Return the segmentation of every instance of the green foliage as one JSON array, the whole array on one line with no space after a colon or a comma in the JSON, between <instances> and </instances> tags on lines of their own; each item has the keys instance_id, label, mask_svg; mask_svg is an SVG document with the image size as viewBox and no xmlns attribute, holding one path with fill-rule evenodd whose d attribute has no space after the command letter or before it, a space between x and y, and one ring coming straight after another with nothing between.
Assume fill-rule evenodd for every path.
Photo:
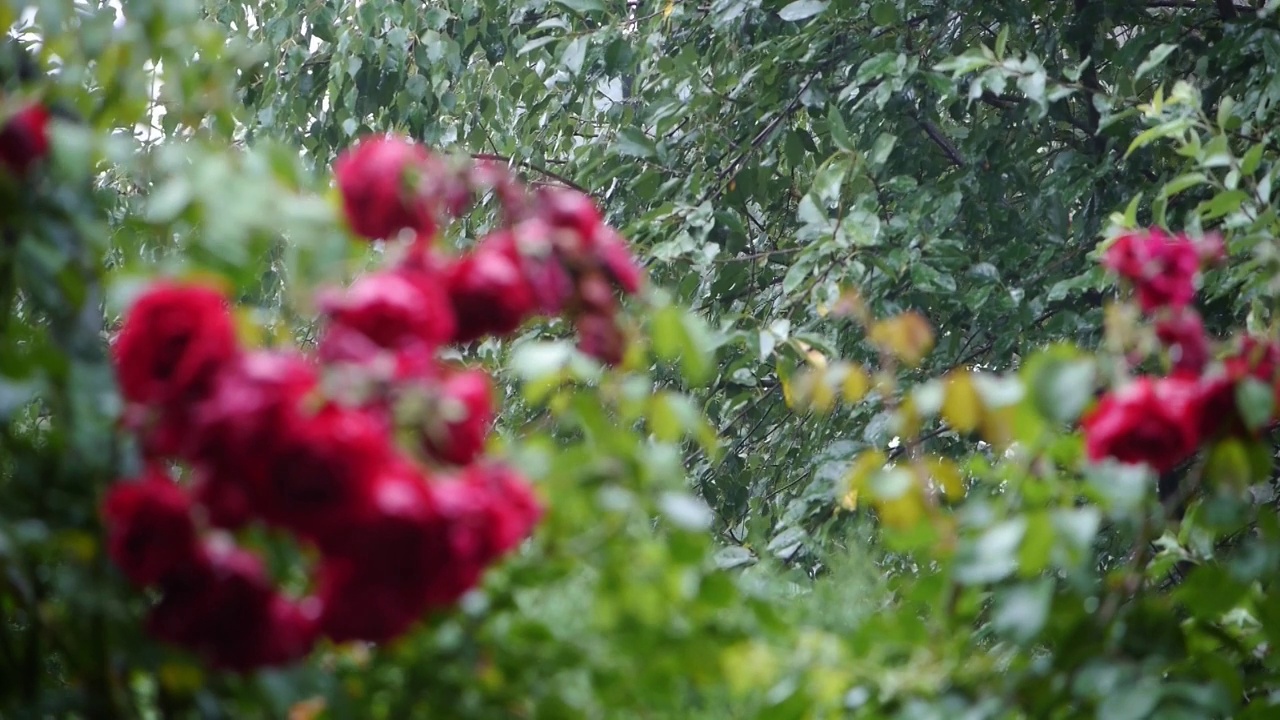
<instances>
[{"instance_id":1,"label":"green foliage","mask_svg":"<svg viewBox=\"0 0 1280 720\"><path fill-rule=\"evenodd\" d=\"M1205 277L1201 310L1215 334L1242 328L1274 337L1280 262L1274 188L1280 61L1275 3L1147 3L1124 0L941 2L441 0L426 5L375 0L129 0L119 15L109 4L42 0L0 6L0 23L57 72L19 89L6 74L0 117L19 96L65 105L82 120L57 124L54 157L22 208L0 203L0 334L0 713L7 717L289 717L323 717L754 718L1267 718L1276 713L1280 538L1270 440L1216 444L1175 480L1195 489L1181 508L1162 503L1148 472L1086 461L1074 424L1144 330L1104 304L1114 293L1093 252L1100 237L1144 225L1223 233L1230 260ZM448 150L507 161L534 181L585 187L639 248L661 293L630 308L643 337L620 372L605 373L562 344L555 324L465 350L506 380L502 447L536 482L551 511L533 541L462 605L388 648L325 648L303 666L242 677L215 676L140 631L147 598L129 590L103 558L95 502L104 485L137 462L130 439L115 431L120 410L103 342L138 283L155 274L218 273L248 307L244 330L258 344L311 343L310 288L359 273L372 259L341 230L326 170L339 150L369 131L397 131ZM1273 414L1274 397L1245 383L1239 403L1250 426ZM470 244L492 221L480 212L447 242Z\"/></svg>"}]
</instances>

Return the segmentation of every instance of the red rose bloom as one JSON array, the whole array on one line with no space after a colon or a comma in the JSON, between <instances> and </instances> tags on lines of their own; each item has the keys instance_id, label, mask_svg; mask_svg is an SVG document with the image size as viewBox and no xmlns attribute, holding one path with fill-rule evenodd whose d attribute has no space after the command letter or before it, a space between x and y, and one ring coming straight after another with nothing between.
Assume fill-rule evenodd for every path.
<instances>
[{"instance_id":1,"label":"red rose bloom","mask_svg":"<svg viewBox=\"0 0 1280 720\"><path fill-rule=\"evenodd\" d=\"M1264 341L1252 336L1245 336L1241 341L1240 349L1224 361L1228 376L1236 380L1249 376L1268 384L1276 384L1280 370L1280 347L1277 343Z\"/></svg>"},{"instance_id":2,"label":"red rose bloom","mask_svg":"<svg viewBox=\"0 0 1280 720\"><path fill-rule=\"evenodd\" d=\"M1195 452L1201 439L1199 431L1203 399L1196 381L1182 378L1141 378L1122 388L1107 394L1082 422L1088 455L1094 462L1109 457L1128 464L1146 463L1161 473L1167 471Z\"/></svg>"},{"instance_id":3,"label":"red rose bloom","mask_svg":"<svg viewBox=\"0 0 1280 720\"><path fill-rule=\"evenodd\" d=\"M1210 359L1209 340L1205 332L1200 316L1191 308L1186 308L1171 315L1166 315L1157 321L1155 329L1158 338L1169 350L1174 372L1193 376L1201 373Z\"/></svg>"},{"instance_id":4,"label":"red rose bloom","mask_svg":"<svg viewBox=\"0 0 1280 720\"><path fill-rule=\"evenodd\" d=\"M623 237L609 226L601 226L596 235L595 252L603 269L612 281L627 294L637 294L643 285L643 272L628 247Z\"/></svg>"},{"instance_id":5,"label":"red rose bloom","mask_svg":"<svg viewBox=\"0 0 1280 720\"><path fill-rule=\"evenodd\" d=\"M580 242L583 247L591 247L594 243L597 231L603 224L603 219L593 200L583 193L572 189L545 187L537 195L535 202L540 218L552 227L573 230L580 238Z\"/></svg>"},{"instance_id":6,"label":"red rose bloom","mask_svg":"<svg viewBox=\"0 0 1280 720\"><path fill-rule=\"evenodd\" d=\"M626 340L611 315L587 314L575 318L575 326L579 337L578 347L581 352L607 365L615 366L621 363L625 356Z\"/></svg>"},{"instance_id":7,"label":"red rose bloom","mask_svg":"<svg viewBox=\"0 0 1280 720\"><path fill-rule=\"evenodd\" d=\"M443 607L453 603L477 586L487 566L515 548L528 536L543 512L526 482L512 469L496 463L485 463L466 468L459 477L437 482L432 488L447 531L447 544L450 561L431 585L430 597L432 606Z\"/></svg>"},{"instance_id":8,"label":"red rose bloom","mask_svg":"<svg viewBox=\"0 0 1280 720\"><path fill-rule=\"evenodd\" d=\"M218 373L237 353L235 331L225 298L216 290L202 285L158 282L135 302L126 315L113 347L117 377L125 400L165 411L161 424L183 424L184 407L202 399L211 389Z\"/></svg>"},{"instance_id":9,"label":"red rose bloom","mask_svg":"<svg viewBox=\"0 0 1280 720\"><path fill-rule=\"evenodd\" d=\"M1137 290L1139 302L1145 312L1152 312L1161 307L1180 309L1189 304L1195 294L1195 281L1201 265L1206 260L1203 245L1192 241L1185 236L1171 236L1158 229L1121 235L1106 252L1102 261L1105 266L1134 283Z\"/></svg>"},{"instance_id":10,"label":"red rose bloom","mask_svg":"<svg viewBox=\"0 0 1280 720\"><path fill-rule=\"evenodd\" d=\"M366 502L374 482L392 456L392 448L384 424L372 414L331 404L312 415L300 415L281 431L271 456L262 459L262 468L250 471L247 477L247 496L259 517L321 543L335 527L346 523L349 515Z\"/></svg>"},{"instance_id":11,"label":"red rose bloom","mask_svg":"<svg viewBox=\"0 0 1280 720\"><path fill-rule=\"evenodd\" d=\"M192 498L204 515L203 519L209 526L230 530L240 530L253 519L254 513L242 478L224 471L212 471L208 469L203 469L192 491Z\"/></svg>"},{"instance_id":12,"label":"red rose bloom","mask_svg":"<svg viewBox=\"0 0 1280 720\"><path fill-rule=\"evenodd\" d=\"M423 438L424 449L433 457L445 463L464 465L473 461L482 451L494 420L493 387L488 374L479 370L464 370L450 373L433 389L436 399L427 418Z\"/></svg>"},{"instance_id":13,"label":"red rose bloom","mask_svg":"<svg viewBox=\"0 0 1280 720\"><path fill-rule=\"evenodd\" d=\"M458 342L469 342L489 334L504 335L512 332L537 311L538 302L529 279L525 276L519 256L509 232L505 231L485 239L472 252L459 258L449 269L446 280L448 292L457 322L454 339Z\"/></svg>"},{"instance_id":14,"label":"red rose bloom","mask_svg":"<svg viewBox=\"0 0 1280 720\"><path fill-rule=\"evenodd\" d=\"M356 234L369 239L385 239L408 227L429 236L437 232L431 199L419 191L419 181L437 165L426 148L403 139L386 136L367 137L341 154L334 163L334 172L348 223Z\"/></svg>"},{"instance_id":15,"label":"red rose bloom","mask_svg":"<svg viewBox=\"0 0 1280 720\"><path fill-rule=\"evenodd\" d=\"M160 470L151 469L139 480L118 482L110 488L103 502L103 513L107 531L107 550L113 561L131 581L140 586L156 584L196 558L197 540L188 496Z\"/></svg>"},{"instance_id":16,"label":"red rose bloom","mask_svg":"<svg viewBox=\"0 0 1280 720\"><path fill-rule=\"evenodd\" d=\"M1246 425L1240 413L1236 398L1237 379L1223 374L1205 375L1199 379L1200 406L1198 431L1202 438L1209 439L1221 437L1244 437L1247 433Z\"/></svg>"},{"instance_id":17,"label":"red rose bloom","mask_svg":"<svg viewBox=\"0 0 1280 720\"><path fill-rule=\"evenodd\" d=\"M487 500L485 507L487 543L486 561L490 562L513 550L530 535L534 527L542 517L544 511L527 480L511 467L501 463L491 462L472 466L466 470L463 483L482 491Z\"/></svg>"},{"instance_id":18,"label":"red rose bloom","mask_svg":"<svg viewBox=\"0 0 1280 720\"><path fill-rule=\"evenodd\" d=\"M456 561L446 551L444 527L428 484L412 467L394 463L376 478L371 488L370 502L356 511L322 546L324 554L318 595L323 608L320 623L323 632L335 641L360 640L379 642L396 637L418 621L428 608L428 590L446 568Z\"/></svg>"},{"instance_id":19,"label":"red rose bloom","mask_svg":"<svg viewBox=\"0 0 1280 720\"><path fill-rule=\"evenodd\" d=\"M330 323L320 344L319 355L323 360L365 363L385 352L405 361L429 358L435 350L454 336L455 322L451 305L442 282L422 271L413 273L387 272L366 276L358 280L344 293L330 293L321 300L322 309L329 315Z\"/></svg>"},{"instance_id":20,"label":"red rose bloom","mask_svg":"<svg viewBox=\"0 0 1280 720\"><path fill-rule=\"evenodd\" d=\"M285 352L253 351L236 358L218 377L210 394L192 410L194 456L200 462L212 468L224 469L237 476L244 472L237 464L258 461L272 453L281 429L293 420L301 403L316 390L318 379L314 366L303 356Z\"/></svg>"},{"instance_id":21,"label":"red rose bloom","mask_svg":"<svg viewBox=\"0 0 1280 720\"><path fill-rule=\"evenodd\" d=\"M150 632L159 639L192 650L216 668L237 671L290 662L305 656L313 646L316 635L315 612L309 605L289 602L274 591L260 561L251 554L228 545L208 543L202 548L200 560L166 582L162 600L153 610L148 623Z\"/></svg>"},{"instance_id":22,"label":"red rose bloom","mask_svg":"<svg viewBox=\"0 0 1280 720\"><path fill-rule=\"evenodd\" d=\"M47 126L51 116L42 105L32 104L15 113L0 130L0 164L13 173L19 175L25 174L39 160L46 156L49 150L49 140Z\"/></svg>"}]
</instances>

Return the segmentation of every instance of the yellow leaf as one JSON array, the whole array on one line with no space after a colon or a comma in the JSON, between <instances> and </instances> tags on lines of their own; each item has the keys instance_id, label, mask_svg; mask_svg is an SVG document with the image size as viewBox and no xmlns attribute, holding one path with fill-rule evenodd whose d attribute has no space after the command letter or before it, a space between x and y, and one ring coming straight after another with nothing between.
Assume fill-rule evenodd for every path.
<instances>
[{"instance_id":1,"label":"yellow leaf","mask_svg":"<svg viewBox=\"0 0 1280 720\"><path fill-rule=\"evenodd\" d=\"M204 682L203 674L200 668L194 665L175 663L168 663L161 666L158 674L160 683L165 690L176 695L191 695L201 688Z\"/></svg>"},{"instance_id":2,"label":"yellow leaf","mask_svg":"<svg viewBox=\"0 0 1280 720\"><path fill-rule=\"evenodd\" d=\"M854 459L849 470L845 476L844 493L858 493L866 489L866 485L871 476L884 468L888 461L887 456L880 450L869 450L861 453Z\"/></svg>"},{"instance_id":3,"label":"yellow leaf","mask_svg":"<svg viewBox=\"0 0 1280 720\"><path fill-rule=\"evenodd\" d=\"M830 310L826 303L819 303L816 307L816 311L819 317L825 317L829 314Z\"/></svg>"},{"instance_id":4,"label":"yellow leaf","mask_svg":"<svg viewBox=\"0 0 1280 720\"><path fill-rule=\"evenodd\" d=\"M665 19L670 17L673 12L675 8L675 4L674 0L668 0L663 10L663 18ZM732 190L732 186L730 189Z\"/></svg>"},{"instance_id":5,"label":"yellow leaf","mask_svg":"<svg viewBox=\"0 0 1280 720\"><path fill-rule=\"evenodd\" d=\"M288 711L288 720L315 720L322 715L327 706L326 701L321 697L314 697L294 704Z\"/></svg>"},{"instance_id":6,"label":"yellow leaf","mask_svg":"<svg viewBox=\"0 0 1280 720\"><path fill-rule=\"evenodd\" d=\"M927 461L928 469L934 484L940 488L946 498L953 501L963 498L965 491L964 481L958 467L951 461L945 458L932 458Z\"/></svg>"},{"instance_id":7,"label":"yellow leaf","mask_svg":"<svg viewBox=\"0 0 1280 720\"><path fill-rule=\"evenodd\" d=\"M842 384L842 393L845 401L850 403L857 402L863 398L870 389L871 380L868 374L860 365L848 365Z\"/></svg>"},{"instance_id":8,"label":"yellow leaf","mask_svg":"<svg viewBox=\"0 0 1280 720\"><path fill-rule=\"evenodd\" d=\"M913 526L920 520L924 513L924 497L922 491L922 485L914 473L902 468L889 468L873 475L870 490L873 505L880 520L888 526L901 529Z\"/></svg>"},{"instance_id":9,"label":"yellow leaf","mask_svg":"<svg viewBox=\"0 0 1280 720\"><path fill-rule=\"evenodd\" d=\"M907 492L895 499L881 501L876 504L877 515L884 524L895 529L907 529L915 526L922 519L924 512L923 502L918 492Z\"/></svg>"},{"instance_id":10,"label":"yellow leaf","mask_svg":"<svg viewBox=\"0 0 1280 720\"><path fill-rule=\"evenodd\" d=\"M815 372L812 383L810 406L814 411L824 415L833 409L836 399L835 391L827 380L825 372Z\"/></svg>"},{"instance_id":11,"label":"yellow leaf","mask_svg":"<svg viewBox=\"0 0 1280 720\"><path fill-rule=\"evenodd\" d=\"M828 380L826 370L819 368L801 370L794 377L792 382L784 385L784 400L787 400L788 407L797 412L811 411L819 413L827 413L833 408L836 400L835 392Z\"/></svg>"},{"instance_id":12,"label":"yellow leaf","mask_svg":"<svg viewBox=\"0 0 1280 720\"><path fill-rule=\"evenodd\" d=\"M967 433L976 429L981 419L982 410L981 399L972 381L971 375L966 371L956 371L949 374L941 413L943 418L951 427L960 432Z\"/></svg>"},{"instance_id":13,"label":"yellow leaf","mask_svg":"<svg viewBox=\"0 0 1280 720\"><path fill-rule=\"evenodd\" d=\"M915 438L919 435L921 428L921 421L920 414L913 398L909 395L902 400L897 410L894 419L896 432L905 438Z\"/></svg>"},{"instance_id":14,"label":"yellow leaf","mask_svg":"<svg viewBox=\"0 0 1280 720\"><path fill-rule=\"evenodd\" d=\"M793 394L792 385L789 378L780 378L784 402L788 409L792 410L796 410L794 392Z\"/></svg>"},{"instance_id":15,"label":"yellow leaf","mask_svg":"<svg viewBox=\"0 0 1280 720\"><path fill-rule=\"evenodd\" d=\"M840 500L840 505L843 509L851 512L856 511L858 504L858 500L859 494L857 489L851 489Z\"/></svg>"},{"instance_id":16,"label":"yellow leaf","mask_svg":"<svg viewBox=\"0 0 1280 720\"><path fill-rule=\"evenodd\" d=\"M981 423L981 433L984 440L997 447L1004 447L1013 441L1013 426L1016 413L1016 405L1010 405L987 410L983 415Z\"/></svg>"},{"instance_id":17,"label":"yellow leaf","mask_svg":"<svg viewBox=\"0 0 1280 720\"><path fill-rule=\"evenodd\" d=\"M249 311L237 308L233 313L233 318L238 339L245 347L260 347L264 342L266 334L263 329L255 320Z\"/></svg>"},{"instance_id":18,"label":"yellow leaf","mask_svg":"<svg viewBox=\"0 0 1280 720\"><path fill-rule=\"evenodd\" d=\"M852 317L863 322L869 316L864 302L856 289L849 288L843 291L830 311L832 315L839 318Z\"/></svg>"},{"instance_id":19,"label":"yellow leaf","mask_svg":"<svg viewBox=\"0 0 1280 720\"><path fill-rule=\"evenodd\" d=\"M96 537L92 534L81 531L68 531L60 537L63 547L68 554L83 562L87 562L93 559L97 552L98 547Z\"/></svg>"},{"instance_id":20,"label":"yellow leaf","mask_svg":"<svg viewBox=\"0 0 1280 720\"><path fill-rule=\"evenodd\" d=\"M915 367L932 348L934 340L933 330L925 318L917 312L909 311L877 323L871 329L870 335L873 342L892 353L909 366Z\"/></svg>"},{"instance_id":21,"label":"yellow leaf","mask_svg":"<svg viewBox=\"0 0 1280 720\"><path fill-rule=\"evenodd\" d=\"M828 362L826 356L822 353L803 341L799 340L795 340L796 347L804 354L807 362L811 365L818 368L824 368L828 367Z\"/></svg>"}]
</instances>

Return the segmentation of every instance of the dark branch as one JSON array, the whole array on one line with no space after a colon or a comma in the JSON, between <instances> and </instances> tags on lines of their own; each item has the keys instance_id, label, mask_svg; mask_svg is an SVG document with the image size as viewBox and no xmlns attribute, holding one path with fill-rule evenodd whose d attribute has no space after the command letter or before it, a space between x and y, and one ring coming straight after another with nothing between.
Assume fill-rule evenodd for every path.
<instances>
[{"instance_id":1,"label":"dark branch","mask_svg":"<svg viewBox=\"0 0 1280 720\"><path fill-rule=\"evenodd\" d=\"M520 160L497 154L485 153L472 153L470 157L476 160L496 161L524 168L540 174L586 195L592 195L587 189L570 179L556 172L528 161Z\"/></svg>"}]
</instances>

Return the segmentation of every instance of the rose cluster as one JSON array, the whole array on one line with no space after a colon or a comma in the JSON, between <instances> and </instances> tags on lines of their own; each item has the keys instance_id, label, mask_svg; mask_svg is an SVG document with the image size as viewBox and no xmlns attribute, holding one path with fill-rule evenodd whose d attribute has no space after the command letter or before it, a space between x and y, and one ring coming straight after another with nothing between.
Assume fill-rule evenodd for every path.
<instances>
[{"instance_id":1,"label":"rose cluster","mask_svg":"<svg viewBox=\"0 0 1280 720\"><path fill-rule=\"evenodd\" d=\"M155 282L130 306L112 348L128 426L137 434L148 468L141 477L113 484L103 504L110 556L133 583L158 589L161 597L148 620L152 635L195 652L215 667L239 670L293 661L307 654L319 638L381 642L402 634L429 610L449 606L477 584L486 568L527 538L543 511L525 480L512 468L484 454L495 413L492 380L481 370L446 366L436 353L443 345L507 333L538 312L570 314L582 330L582 347L609 361L621 353L621 337L595 325L616 329L614 289L635 292L641 276L620 237L605 226L588 198L565 190L527 193L492 167L456 167L411 143L380 137L360 144L337 160L335 171L350 225L366 238L407 236L407 248L393 268L359 278L348 288L318 294L324 327L315 353L240 348L229 301L216 287L198 282ZM314 580L300 598L277 590L260 559L235 544L236 532L252 524L291 535L317 558ZM497 187L510 211L506 224L465 255L449 258L430 247L442 221L464 210L481 181ZM170 476L171 467L186 467L190 478L180 484Z\"/></svg>"},{"instance_id":2,"label":"rose cluster","mask_svg":"<svg viewBox=\"0 0 1280 720\"><path fill-rule=\"evenodd\" d=\"M408 287L430 286L420 304L430 304L434 311L419 319L441 336L460 343L509 334L530 318L538 315L563 317L575 326L581 351L611 365L620 363L625 349L625 336L618 324L616 291L629 295L641 291L643 275L620 234L606 224L591 198L575 190L547 187L530 193L501 167L488 162L455 164L403 139L381 136L364 140L335 162L335 173L348 223L356 234L371 240L408 237L408 249L400 266L388 274L367 280L366 302L375 302L375 296L394 294L407 312L411 304ZM504 226L480 239L470 251L450 258L435 251L432 242L444 221L466 212L479 190L492 190L504 210ZM360 351L349 343L336 341L331 351L345 357Z\"/></svg>"},{"instance_id":3,"label":"rose cluster","mask_svg":"<svg viewBox=\"0 0 1280 720\"><path fill-rule=\"evenodd\" d=\"M1132 464L1144 463L1164 473L1193 455L1202 444L1226 437L1245 437L1257 431L1249 428L1237 403L1237 388L1248 379L1271 387L1273 396L1280 401L1280 343L1245 335L1220 360L1214 361L1211 341L1192 303L1202 267L1223 257L1221 241L1213 237L1195 239L1154 229L1121 235L1105 252L1102 263L1133 286L1141 310L1154 322L1155 336L1169 354L1171 370L1164 376L1142 376L1105 395L1083 420L1087 453L1093 461L1109 458Z\"/></svg>"}]
</instances>

